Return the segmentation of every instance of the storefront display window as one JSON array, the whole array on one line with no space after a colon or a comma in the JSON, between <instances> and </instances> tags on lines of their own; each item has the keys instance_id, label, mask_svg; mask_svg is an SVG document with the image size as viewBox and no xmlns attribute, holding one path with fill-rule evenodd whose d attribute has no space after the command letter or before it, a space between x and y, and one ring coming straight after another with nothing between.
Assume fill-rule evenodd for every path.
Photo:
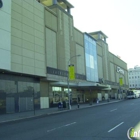
<instances>
[{"instance_id":1,"label":"storefront display window","mask_svg":"<svg viewBox=\"0 0 140 140\"><path fill-rule=\"evenodd\" d=\"M96 46L96 42L93 38L86 34L84 35L85 49L85 57L86 61L85 59L86 65L86 78L88 81L97 82L98 82L98 74L97 59L97 53Z\"/></svg>"},{"instance_id":2,"label":"storefront display window","mask_svg":"<svg viewBox=\"0 0 140 140\"><path fill-rule=\"evenodd\" d=\"M2 75L1 73L0 78L0 114L9 113L21 112L24 111L33 110L34 105L35 107L35 109L40 109L40 85L39 80L37 80L33 78L16 76L12 75Z\"/></svg>"},{"instance_id":3,"label":"storefront display window","mask_svg":"<svg viewBox=\"0 0 140 140\"><path fill-rule=\"evenodd\" d=\"M62 88L60 87L52 87L52 91L62 91Z\"/></svg>"}]
</instances>

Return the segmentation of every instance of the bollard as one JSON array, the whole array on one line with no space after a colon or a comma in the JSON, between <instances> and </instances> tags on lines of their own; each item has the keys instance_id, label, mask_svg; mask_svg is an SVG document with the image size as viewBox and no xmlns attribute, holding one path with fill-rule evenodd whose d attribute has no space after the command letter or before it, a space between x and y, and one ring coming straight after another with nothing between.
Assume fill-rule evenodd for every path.
<instances>
[{"instance_id":1,"label":"bollard","mask_svg":"<svg viewBox=\"0 0 140 140\"><path fill-rule=\"evenodd\" d=\"M80 107L79 104L77 104L78 108Z\"/></svg>"},{"instance_id":2,"label":"bollard","mask_svg":"<svg viewBox=\"0 0 140 140\"><path fill-rule=\"evenodd\" d=\"M107 102L110 102L110 98L109 99L108 97Z\"/></svg>"}]
</instances>

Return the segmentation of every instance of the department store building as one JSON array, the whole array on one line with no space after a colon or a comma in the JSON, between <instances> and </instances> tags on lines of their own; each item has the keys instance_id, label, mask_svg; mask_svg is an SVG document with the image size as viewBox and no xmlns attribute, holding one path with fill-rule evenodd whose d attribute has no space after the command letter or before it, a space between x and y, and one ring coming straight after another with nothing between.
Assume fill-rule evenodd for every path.
<instances>
[{"instance_id":1,"label":"department store building","mask_svg":"<svg viewBox=\"0 0 140 140\"><path fill-rule=\"evenodd\" d=\"M59 101L68 100L68 83L67 79L68 75L68 65L73 64L75 68L75 80L69 81L70 96L73 104L77 102L77 98L80 97L80 103L90 102L91 103L97 99L102 100L103 95L105 99L112 98L124 98L126 90L128 89L128 80L127 63L122 60L110 52L106 41L108 37L101 31L88 33L84 33L74 27L73 23L74 23L73 17L71 14L71 8L74 8L72 4L65 0L0 0L0 114L7 113L13 113L31 110L36 109L42 109L57 106ZM120 76L123 80L123 85L119 84Z\"/></svg>"}]
</instances>

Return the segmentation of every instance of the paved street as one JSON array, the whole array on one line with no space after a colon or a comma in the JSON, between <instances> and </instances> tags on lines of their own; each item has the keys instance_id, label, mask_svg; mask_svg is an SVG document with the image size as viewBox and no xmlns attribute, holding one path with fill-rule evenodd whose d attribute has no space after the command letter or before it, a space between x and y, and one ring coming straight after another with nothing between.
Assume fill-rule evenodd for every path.
<instances>
[{"instance_id":1,"label":"paved street","mask_svg":"<svg viewBox=\"0 0 140 140\"><path fill-rule=\"evenodd\" d=\"M77 110L73 110L73 111L50 115L38 118L34 118L29 120L25 120L17 122L8 123L2 124L0 126L0 139L3 140L58 140L128 140L127 135L127 131L130 127L134 127L140 120L140 99L133 99L131 100L125 100L121 102L116 103L93 107Z\"/></svg>"}]
</instances>

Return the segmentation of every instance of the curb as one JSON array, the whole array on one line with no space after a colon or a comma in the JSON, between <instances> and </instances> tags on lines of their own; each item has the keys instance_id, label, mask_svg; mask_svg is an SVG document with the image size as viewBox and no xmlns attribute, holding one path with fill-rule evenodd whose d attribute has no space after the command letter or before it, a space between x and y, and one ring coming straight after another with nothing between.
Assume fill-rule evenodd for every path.
<instances>
[{"instance_id":1,"label":"curb","mask_svg":"<svg viewBox=\"0 0 140 140\"><path fill-rule=\"evenodd\" d=\"M0 122L0 124L12 123L25 120L38 118L47 116L52 115L63 113L77 110L88 108L99 106L110 104L120 102L125 100L118 100L116 101L108 102L104 103L100 103L92 105L79 108L77 108L69 110L56 111L54 112L42 114L33 116L26 117L15 119L3 121Z\"/></svg>"}]
</instances>

